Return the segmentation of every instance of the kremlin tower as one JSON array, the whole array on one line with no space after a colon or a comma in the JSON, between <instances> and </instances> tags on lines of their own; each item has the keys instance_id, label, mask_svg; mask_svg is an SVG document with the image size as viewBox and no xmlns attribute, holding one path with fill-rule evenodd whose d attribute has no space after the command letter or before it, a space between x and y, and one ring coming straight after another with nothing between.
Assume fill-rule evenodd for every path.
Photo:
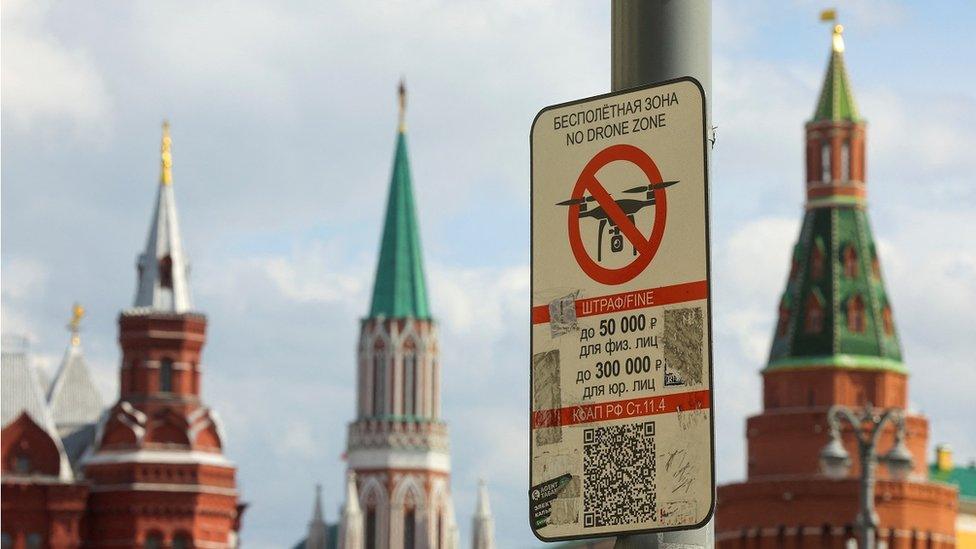
<instances>
[{"instance_id":1,"label":"kremlin tower","mask_svg":"<svg viewBox=\"0 0 976 549\"><path fill-rule=\"evenodd\" d=\"M201 352L206 340L207 317L193 309L188 279L189 266L182 247L173 189L171 146L168 125L164 124L161 151L161 172L156 203L144 252L139 257L136 295L133 307L123 310L119 317L119 341L122 351L119 401L103 415L92 454L84 461L84 473L91 485L88 512L90 547L235 547L242 506L238 502L234 465L222 455L224 436L217 414L201 402Z\"/></svg>"},{"instance_id":2,"label":"kremlin tower","mask_svg":"<svg viewBox=\"0 0 976 549\"><path fill-rule=\"evenodd\" d=\"M908 371L903 362L890 299L884 286L877 248L868 222L865 154L866 124L858 112L844 63L843 27L835 25L826 75L812 120L806 124L806 204L798 241L794 248L789 276L780 304L768 365L763 370L763 412L746 420L748 460L746 481L719 487L715 539L721 547L842 547L856 536L854 526L859 507L859 460L854 459L848 477L833 480L820 473L818 462L820 451L830 441L827 412L835 403L859 410L868 407L906 409L908 401ZM905 412L907 446L915 463L911 474L903 481L888 476L884 467L878 467L874 500L881 523L876 538L890 549L954 547L954 524L957 502L955 490L946 485L927 482L928 419L910 410ZM849 425L841 434L848 454L858 456L854 430ZM877 449L883 455L895 442L893 425L882 432Z\"/></svg>"},{"instance_id":3,"label":"kremlin tower","mask_svg":"<svg viewBox=\"0 0 976 549\"><path fill-rule=\"evenodd\" d=\"M339 536L347 549L455 549L457 533L450 487L450 459L447 428L440 414L440 367L437 326L429 308L407 150L404 118L406 97L402 82L399 89L400 120L377 270L368 317L361 320L358 353L357 398L356 419L349 425L347 451L350 480ZM361 516L361 539L352 521ZM348 500L358 498L358 506Z\"/></svg>"}]
</instances>

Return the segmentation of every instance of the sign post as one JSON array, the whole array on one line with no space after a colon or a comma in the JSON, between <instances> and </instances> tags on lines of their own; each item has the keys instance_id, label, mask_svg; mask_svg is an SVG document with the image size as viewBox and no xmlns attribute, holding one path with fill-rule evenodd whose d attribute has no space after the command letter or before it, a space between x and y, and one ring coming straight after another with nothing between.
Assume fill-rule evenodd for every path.
<instances>
[{"instance_id":1,"label":"sign post","mask_svg":"<svg viewBox=\"0 0 976 549\"><path fill-rule=\"evenodd\" d=\"M714 480L706 131L706 96L696 79L682 79L542 109L532 126L532 264L530 461L529 516L534 534L544 541L697 528L707 523L713 511Z\"/></svg>"}]
</instances>

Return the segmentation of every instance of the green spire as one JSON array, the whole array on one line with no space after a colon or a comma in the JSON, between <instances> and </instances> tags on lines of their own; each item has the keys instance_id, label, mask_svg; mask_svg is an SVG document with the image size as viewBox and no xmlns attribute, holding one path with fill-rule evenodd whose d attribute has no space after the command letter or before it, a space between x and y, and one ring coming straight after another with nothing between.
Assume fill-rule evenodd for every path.
<instances>
[{"instance_id":1,"label":"green spire","mask_svg":"<svg viewBox=\"0 0 976 549\"><path fill-rule=\"evenodd\" d=\"M400 89L400 121L379 257L369 317L384 316L394 318L410 317L424 319L430 319L423 265L419 230L414 202L403 118L405 107L405 91L401 82Z\"/></svg>"},{"instance_id":2,"label":"green spire","mask_svg":"<svg viewBox=\"0 0 976 549\"><path fill-rule=\"evenodd\" d=\"M832 47L827 70L815 112L812 121L847 121L856 122L860 120L857 108L853 96L849 78L846 71L843 55L844 51L843 26L839 24L833 26Z\"/></svg>"}]
</instances>

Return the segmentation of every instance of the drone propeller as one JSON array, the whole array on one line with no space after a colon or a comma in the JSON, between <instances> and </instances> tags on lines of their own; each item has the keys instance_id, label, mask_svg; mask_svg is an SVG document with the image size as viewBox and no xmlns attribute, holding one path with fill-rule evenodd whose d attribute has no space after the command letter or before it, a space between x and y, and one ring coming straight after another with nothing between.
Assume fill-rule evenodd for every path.
<instances>
[{"instance_id":1,"label":"drone propeller","mask_svg":"<svg viewBox=\"0 0 976 549\"><path fill-rule=\"evenodd\" d=\"M673 185L679 183L678 179L673 181L666 181L659 183L641 186L628 189L622 192L629 193L637 193L641 192L652 191L665 188Z\"/></svg>"},{"instance_id":2,"label":"drone propeller","mask_svg":"<svg viewBox=\"0 0 976 549\"><path fill-rule=\"evenodd\" d=\"M594 196L587 196L576 199L572 199L557 203L556 205L563 205L567 206L574 205L579 205L596 200Z\"/></svg>"}]
</instances>

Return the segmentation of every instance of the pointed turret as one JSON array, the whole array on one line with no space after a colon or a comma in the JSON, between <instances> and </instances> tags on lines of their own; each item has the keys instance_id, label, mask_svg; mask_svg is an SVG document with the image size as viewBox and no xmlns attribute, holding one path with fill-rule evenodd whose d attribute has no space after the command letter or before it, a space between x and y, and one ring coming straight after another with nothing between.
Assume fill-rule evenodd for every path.
<instances>
[{"instance_id":1,"label":"pointed turret","mask_svg":"<svg viewBox=\"0 0 976 549\"><path fill-rule=\"evenodd\" d=\"M307 549L326 549L327 545L327 526L324 520L321 501L321 485L317 484L312 517L309 523L309 529L304 548Z\"/></svg>"},{"instance_id":2,"label":"pointed turret","mask_svg":"<svg viewBox=\"0 0 976 549\"><path fill-rule=\"evenodd\" d=\"M494 549L495 545L494 540L494 522L490 507L489 497L486 484L483 480L479 482L478 498L475 511L472 522L472 549Z\"/></svg>"},{"instance_id":3,"label":"pointed turret","mask_svg":"<svg viewBox=\"0 0 976 549\"><path fill-rule=\"evenodd\" d=\"M839 24L833 24L831 50L826 75L821 90L813 118L814 122L827 120L836 121L844 120L854 122L860 119L853 95L849 77L846 70L843 56L845 48L843 37L843 26Z\"/></svg>"},{"instance_id":4,"label":"pointed turret","mask_svg":"<svg viewBox=\"0 0 976 549\"><path fill-rule=\"evenodd\" d=\"M77 303L72 308L72 318L68 325L71 334L70 341L60 366L47 392L47 403L57 430L63 441L65 449L72 464L77 465L79 459L94 440L95 426L103 410L103 402L100 394L93 381L83 356L80 334L80 324L85 309Z\"/></svg>"},{"instance_id":5,"label":"pointed turret","mask_svg":"<svg viewBox=\"0 0 976 549\"><path fill-rule=\"evenodd\" d=\"M3 472L26 476L43 475L66 481L72 481L74 476L72 467L58 432L37 373L37 368L32 365L26 338L4 335L0 351L0 398L4 446Z\"/></svg>"},{"instance_id":6,"label":"pointed turret","mask_svg":"<svg viewBox=\"0 0 976 549\"><path fill-rule=\"evenodd\" d=\"M369 316L398 318L409 317L424 319L430 318L421 250L419 228L414 202L406 139L405 111L406 105L406 92L402 80L399 87L399 126L380 251Z\"/></svg>"},{"instance_id":7,"label":"pointed turret","mask_svg":"<svg viewBox=\"0 0 976 549\"><path fill-rule=\"evenodd\" d=\"M163 122L160 160L161 168L155 208L144 252L138 258L138 282L134 306L138 309L147 309L160 312L183 313L192 309L188 277L189 266L183 252L172 182L172 165L171 142L168 122Z\"/></svg>"},{"instance_id":8,"label":"pointed turret","mask_svg":"<svg viewBox=\"0 0 976 549\"><path fill-rule=\"evenodd\" d=\"M807 199L805 216L798 241L794 249L789 279L779 307L779 315L767 369L825 367L905 371L888 296L883 283L877 249L867 216L864 148L866 124L857 114L849 81L843 62L844 45L841 25L833 25L830 60L814 119L807 123Z\"/></svg>"},{"instance_id":9,"label":"pointed turret","mask_svg":"<svg viewBox=\"0 0 976 549\"><path fill-rule=\"evenodd\" d=\"M363 517L359 503L359 498L356 483L356 477L354 472L348 471L346 482L345 501L341 510L337 544L338 549L363 549Z\"/></svg>"}]
</instances>

